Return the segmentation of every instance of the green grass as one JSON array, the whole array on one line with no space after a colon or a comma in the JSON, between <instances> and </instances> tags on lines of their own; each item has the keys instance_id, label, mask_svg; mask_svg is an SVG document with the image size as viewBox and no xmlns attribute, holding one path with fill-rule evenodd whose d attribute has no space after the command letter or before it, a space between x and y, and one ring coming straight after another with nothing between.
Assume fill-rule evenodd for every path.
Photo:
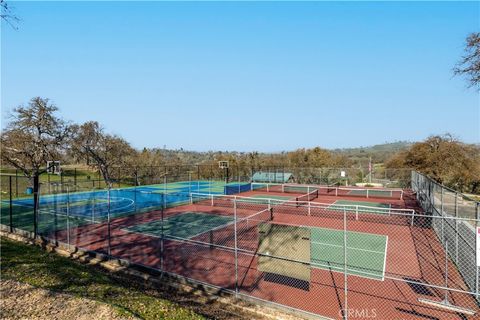
<instances>
[{"instance_id":1,"label":"green grass","mask_svg":"<svg viewBox=\"0 0 480 320\"><path fill-rule=\"evenodd\" d=\"M111 305L121 314L135 316L141 319L203 319L203 317L192 310L160 297L161 293L157 291L147 289L130 280L108 274L94 267L85 265L55 254L46 252L37 247L13 241L1 237L1 271L3 279L11 279L56 292L63 293L94 300Z\"/></svg>"}]
</instances>

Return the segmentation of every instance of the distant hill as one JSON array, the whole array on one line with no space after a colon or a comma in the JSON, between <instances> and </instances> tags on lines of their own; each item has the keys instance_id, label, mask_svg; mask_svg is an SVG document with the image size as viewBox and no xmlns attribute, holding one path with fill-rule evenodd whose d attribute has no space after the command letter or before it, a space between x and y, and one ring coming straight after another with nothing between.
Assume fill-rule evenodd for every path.
<instances>
[{"instance_id":1,"label":"distant hill","mask_svg":"<svg viewBox=\"0 0 480 320\"><path fill-rule=\"evenodd\" d=\"M351 160L357 163L364 163L368 162L369 157L372 157L372 162L376 163L383 162L396 152L406 149L413 145L413 142L403 141L399 141L397 142L387 143L370 146L352 148L334 149L330 151L345 155Z\"/></svg>"},{"instance_id":2,"label":"distant hill","mask_svg":"<svg viewBox=\"0 0 480 320\"><path fill-rule=\"evenodd\" d=\"M370 157L374 163L382 163L392 155L400 150L402 150L410 147L414 143L405 141L400 141L398 142L388 143L370 146L328 150L333 153L345 156L355 164L367 165ZM153 149L151 150L161 155L167 163L176 164L196 164L221 159L225 159L230 157L239 158L244 158L248 156L249 152L216 151L200 152L181 149L174 150L164 149ZM274 157L279 158L284 156L287 152L277 153L271 153L255 152L259 158L269 158Z\"/></svg>"}]
</instances>

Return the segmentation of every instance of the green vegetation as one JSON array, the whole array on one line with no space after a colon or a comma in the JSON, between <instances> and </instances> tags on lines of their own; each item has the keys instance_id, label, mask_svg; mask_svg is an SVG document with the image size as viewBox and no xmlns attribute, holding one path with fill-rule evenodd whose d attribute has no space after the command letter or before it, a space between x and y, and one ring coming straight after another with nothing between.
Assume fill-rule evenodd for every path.
<instances>
[{"instance_id":1,"label":"green vegetation","mask_svg":"<svg viewBox=\"0 0 480 320\"><path fill-rule=\"evenodd\" d=\"M480 193L480 146L464 144L447 134L443 136L434 136L430 137L424 141L413 144L410 148L399 152L392 156L385 164L385 168L412 168L457 191L478 194Z\"/></svg>"},{"instance_id":2,"label":"green vegetation","mask_svg":"<svg viewBox=\"0 0 480 320\"><path fill-rule=\"evenodd\" d=\"M203 319L202 316L189 309L162 298L156 290L147 290L143 287L130 280L112 276L94 267L84 265L53 253L46 252L37 247L12 241L1 237L1 271L3 279L11 279L56 292L69 294L109 304L115 308L122 314L135 316L141 319Z\"/></svg>"}]
</instances>

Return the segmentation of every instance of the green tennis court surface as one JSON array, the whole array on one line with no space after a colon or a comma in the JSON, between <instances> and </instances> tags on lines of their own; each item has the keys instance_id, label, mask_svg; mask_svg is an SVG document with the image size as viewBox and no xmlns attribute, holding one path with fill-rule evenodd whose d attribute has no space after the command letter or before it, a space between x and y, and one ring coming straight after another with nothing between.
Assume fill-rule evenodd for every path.
<instances>
[{"instance_id":1,"label":"green tennis court surface","mask_svg":"<svg viewBox=\"0 0 480 320\"><path fill-rule=\"evenodd\" d=\"M244 199L240 198L237 199L238 202L245 202L259 204L268 204L270 198L271 199L276 200L287 201L295 198L293 198L288 196L278 196L266 194L257 194L255 195L249 196L248 199Z\"/></svg>"},{"instance_id":2,"label":"green tennis court surface","mask_svg":"<svg viewBox=\"0 0 480 320\"><path fill-rule=\"evenodd\" d=\"M348 231L347 232L347 274L365 277L378 280L383 280L385 269L388 236ZM344 245L344 231L331 229L311 227L311 260L312 266L317 268L339 272L345 272Z\"/></svg>"},{"instance_id":3,"label":"green tennis court surface","mask_svg":"<svg viewBox=\"0 0 480 320\"><path fill-rule=\"evenodd\" d=\"M164 193L168 194L182 192L190 191L194 192L219 193L223 193L225 185L233 185L238 183L236 182L225 183L224 181L210 181L197 180L193 181L188 181L172 182L164 184L164 183L143 186L152 189L148 191L155 193Z\"/></svg>"},{"instance_id":4,"label":"green tennis court surface","mask_svg":"<svg viewBox=\"0 0 480 320\"><path fill-rule=\"evenodd\" d=\"M369 189L367 190L360 189L356 190L350 190L347 195L367 196L368 193L368 196L379 197L393 197L394 193L393 191L389 190L375 190Z\"/></svg>"},{"instance_id":5,"label":"green tennis court surface","mask_svg":"<svg viewBox=\"0 0 480 320\"><path fill-rule=\"evenodd\" d=\"M233 217L221 216L212 214L197 212L186 212L181 214L169 217L163 220L163 233L166 238L170 236L189 239L215 228L233 222ZM162 220L157 220L146 223L136 225L126 228L127 231L140 233L158 237L162 235Z\"/></svg>"},{"instance_id":6,"label":"green tennis court surface","mask_svg":"<svg viewBox=\"0 0 480 320\"><path fill-rule=\"evenodd\" d=\"M361 201L341 200L337 200L329 207L337 205L342 206L364 206L378 208L387 208L387 209L391 208L391 205L389 204L374 202Z\"/></svg>"},{"instance_id":7,"label":"green tennis court surface","mask_svg":"<svg viewBox=\"0 0 480 320\"><path fill-rule=\"evenodd\" d=\"M278 196L266 194L258 194L250 196L251 198L266 199L284 200L288 200L293 198L289 196Z\"/></svg>"}]
</instances>

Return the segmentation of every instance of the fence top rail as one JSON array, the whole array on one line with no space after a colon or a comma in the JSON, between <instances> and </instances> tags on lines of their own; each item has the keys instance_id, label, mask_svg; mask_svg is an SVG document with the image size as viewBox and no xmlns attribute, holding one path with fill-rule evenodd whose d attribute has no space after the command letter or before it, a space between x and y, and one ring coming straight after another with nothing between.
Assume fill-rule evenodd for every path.
<instances>
[{"instance_id":1,"label":"fence top rail","mask_svg":"<svg viewBox=\"0 0 480 320\"><path fill-rule=\"evenodd\" d=\"M352 189L365 190L380 191L378 190L385 191L392 191L403 192L402 188L375 187L367 187L345 186L338 186L322 185L306 184L284 183L256 182L252 182L252 185L270 185L274 186L293 187L305 187L322 189L327 188L335 188L341 190L348 190Z\"/></svg>"},{"instance_id":2,"label":"fence top rail","mask_svg":"<svg viewBox=\"0 0 480 320\"><path fill-rule=\"evenodd\" d=\"M475 200L461 192L457 191L438 182L424 174L417 171L411 171L418 175L424 177L422 178L428 179L431 183L436 185L441 188L453 193L461 195L461 197L469 201L475 202L477 204L475 205L480 205L480 201Z\"/></svg>"},{"instance_id":3,"label":"fence top rail","mask_svg":"<svg viewBox=\"0 0 480 320\"><path fill-rule=\"evenodd\" d=\"M209 199L212 198L222 198L230 200L236 200L234 199L245 200L251 200L252 202L267 201L271 202L273 204L282 205L286 205L295 204L297 207L299 202L303 203L303 206L309 206L312 208L332 209L336 208L357 209L366 209L379 212L381 211L398 212L408 213L409 215L413 214L417 215L414 209L390 208L375 207L363 205L358 205L327 203L315 202L304 200L296 201L298 200L281 200L273 198L260 198L231 195L212 194L191 192L191 195Z\"/></svg>"},{"instance_id":4,"label":"fence top rail","mask_svg":"<svg viewBox=\"0 0 480 320\"><path fill-rule=\"evenodd\" d=\"M315 202L307 201L286 200L286 201L277 199L261 198L248 197L232 195L211 194L197 193L193 192L189 195L201 197L205 200L210 200L216 198L224 199L229 201L242 200L246 202L249 200L253 203L257 203L260 201L270 201L275 206L283 206L281 205L300 207L306 207L310 206L310 208L326 209L336 211L342 211L342 208L350 211L351 207L355 207L355 205L336 204L323 204ZM434 219L439 219L463 221L469 222L480 223L480 219L458 217L440 216L420 214L413 209L387 208L383 208L386 211L390 212L390 215L406 216L411 217ZM365 208L374 212L379 212L383 209L378 207L360 206L358 208ZM268 204L267 202L262 204Z\"/></svg>"}]
</instances>

